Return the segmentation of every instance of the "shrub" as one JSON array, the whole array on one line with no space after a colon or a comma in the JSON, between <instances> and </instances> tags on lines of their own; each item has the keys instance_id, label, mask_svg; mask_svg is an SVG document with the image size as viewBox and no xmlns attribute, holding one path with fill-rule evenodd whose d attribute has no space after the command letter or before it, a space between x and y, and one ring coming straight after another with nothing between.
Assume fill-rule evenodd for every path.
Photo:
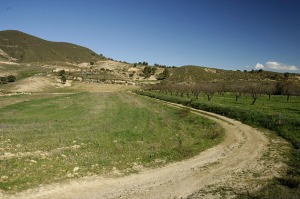
<instances>
[{"instance_id":1,"label":"shrub","mask_svg":"<svg viewBox=\"0 0 300 199\"><path fill-rule=\"evenodd\" d=\"M7 81L10 82L15 82L16 81L16 77L14 75L11 75L7 76Z\"/></svg>"},{"instance_id":2,"label":"shrub","mask_svg":"<svg viewBox=\"0 0 300 199\"><path fill-rule=\"evenodd\" d=\"M0 84L6 84L8 81L7 77L0 77Z\"/></svg>"}]
</instances>

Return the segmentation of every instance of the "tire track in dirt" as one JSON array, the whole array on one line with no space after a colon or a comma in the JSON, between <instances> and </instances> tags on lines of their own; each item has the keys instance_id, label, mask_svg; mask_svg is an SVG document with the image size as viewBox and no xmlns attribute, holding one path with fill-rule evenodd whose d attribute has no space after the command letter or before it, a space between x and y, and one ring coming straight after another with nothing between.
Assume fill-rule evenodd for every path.
<instances>
[{"instance_id":1,"label":"tire track in dirt","mask_svg":"<svg viewBox=\"0 0 300 199\"><path fill-rule=\"evenodd\" d=\"M192 109L192 112L201 115L217 122L226 130L225 140L220 144L209 149L190 159L181 162L173 163L161 168L146 170L139 173L127 176L114 178L96 177L87 177L62 183L42 186L37 189L24 191L15 195L4 195L3 198L8 199L22 198L27 199L64 199L68 198L77 199L90 199L107 198L105 199L120 198L184 198L200 190L211 191L220 187L227 186L239 189L254 189L251 178L246 172L260 172L264 170L269 170L268 165L263 164L261 158L264 152L268 147L269 143L268 139L259 131L249 126L237 121L221 116L203 111ZM274 176L277 172L269 172L260 176L266 179ZM210 198L219 198L220 195L206 195ZM179 105L168 103L167 104L180 107Z\"/></svg>"}]
</instances>

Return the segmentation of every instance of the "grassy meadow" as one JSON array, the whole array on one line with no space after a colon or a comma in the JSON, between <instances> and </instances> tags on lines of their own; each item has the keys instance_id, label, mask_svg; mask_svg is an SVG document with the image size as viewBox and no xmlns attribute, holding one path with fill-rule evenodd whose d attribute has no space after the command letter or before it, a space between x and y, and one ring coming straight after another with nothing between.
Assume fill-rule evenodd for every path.
<instances>
[{"instance_id":1,"label":"grassy meadow","mask_svg":"<svg viewBox=\"0 0 300 199\"><path fill-rule=\"evenodd\" d=\"M6 96L0 96L0 190L7 192L16 192L48 183L57 182L67 179L93 175L122 175L137 172L144 168L150 168L164 165L170 162L178 161L193 156L206 149L221 142L223 136L213 136L223 132L222 128L214 122L193 114L187 109L179 109L167 106L139 96L124 92L100 92L96 93L83 92L68 94L41 94Z\"/></svg>"}]
</instances>

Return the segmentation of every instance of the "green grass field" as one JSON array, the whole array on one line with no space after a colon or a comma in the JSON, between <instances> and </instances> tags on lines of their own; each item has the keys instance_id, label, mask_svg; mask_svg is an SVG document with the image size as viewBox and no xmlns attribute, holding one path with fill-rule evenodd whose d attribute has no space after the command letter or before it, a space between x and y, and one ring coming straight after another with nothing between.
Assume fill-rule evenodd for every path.
<instances>
[{"instance_id":1,"label":"green grass field","mask_svg":"<svg viewBox=\"0 0 300 199\"><path fill-rule=\"evenodd\" d=\"M255 105L251 105L252 99L250 96L240 96L236 102L234 95L227 93L224 96L216 94L212 99L211 103L216 104L218 104L224 106L228 106L245 109L246 110L253 110L267 114L276 114L276 113L291 117L296 118L300 116L300 97L296 96L291 97L291 99L288 103L286 100L286 96L281 96L279 95L275 96L271 96L271 99L269 100L267 95L263 95L259 96L257 101ZM203 94L200 100L203 101L207 101L205 96Z\"/></svg>"},{"instance_id":2,"label":"green grass field","mask_svg":"<svg viewBox=\"0 0 300 199\"><path fill-rule=\"evenodd\" d=\"M138 172L139 168L146 167L150 168L164 165L168 163L191 157L208 148L222 141L223 136L215 137L216 132L220 133L224 132L220 126L213 122L193 114L186 109L181 110L158 103L150 99L124 92L104 93L94 93L85 92L65 95L38 94L30 95L0 96L0 190L7 192L15 192L51 182L58 182L65 179L91 175L111 175L117 172L124 174Z\"/></svg>"},{"instance_id":3,"label":"green grass field","mask_svg":"<svg viewBox=\"0 0 300 199\"><path fill-rule=\"evenodd\" d=\"M298 149L300 146L300 96L292 96L289 102L286 100L286 96L272 96L269 100L267 95L263 95L259 96L255 104L251 106L252 98L246 95L239 97L237 101L235 100L235 96L229 93L226 93L222 95L218 94L214 95L211 101L208 101L206 96L202 93L198 99L192 97L188 98L185 94L183 97L167 94L164 92L146 91L148 92L139 92L139 93L172 102L179 103L208 111L213 112L239 120L247 124L258 127L262 127L277 131L281 135L293 143Z\"/></svg>"}]
</instances>

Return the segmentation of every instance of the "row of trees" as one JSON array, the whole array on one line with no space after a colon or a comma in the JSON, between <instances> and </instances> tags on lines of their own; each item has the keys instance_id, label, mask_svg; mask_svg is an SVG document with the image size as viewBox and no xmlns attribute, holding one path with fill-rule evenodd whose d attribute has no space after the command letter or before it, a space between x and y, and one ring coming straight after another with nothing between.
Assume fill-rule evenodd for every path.
<instances>
[{"instance_id":1,"label":"row of trees","mask_svg":"<svg viewBox=\"0 0 300 199\"><path fill-rule=\"evenodd\" d=\"M148 62L143 61L145 62L141 62L135 63L134 62L133 67L135 67L139 65L146 66L148 66Z\"/></svg>"},{"instance_id":2,"label":"row of trees","mask_svg":"<svg viewBox=\"0 0 300 199\"><path fill-rule=\"evenodd\" d=\"M157 90L161 92L165 92L167 94L179 96L183 97L185 95L189 98L195 97L194 98L198 99L201 93L205 95L210 102L216 93L223 95L224 93L228 92L232 93L235 97L236 101L243 95L247 95L251 96L252 100L252 105L254 105L257 99L260 95L264 94L268 95L270 100L271 95L287 95L287 101L289 101L291 96L300 96L300 86L299 82L292 81L270 82L253 82L237 81L235 82L205 82L194 84L179 83L175 84L168 83L152 85L149 89L153 90Z\"/></svg>"},{"instance_id":3,"label":"row of trees","mask_svg":"<svg viewBox=\"0 0 300 199\"><path fill-rule=\"evenodd\" d=\"M171 66L163 65L155 63L153 66L155 67L166 68L176 68L176 66Z\"/></svg>"},{"instance_id":4,"label":"row of trees","mask_svg":"<svg viewBox=\"0 0 300 199\"><path fill-rule=\"evenodd\" d=\"M1 76L0 79L0 84L5 84L11 82L15 82L16 81L16 77L13 75L10 75L6 76Z\"/></svg>"}]
</instances>

